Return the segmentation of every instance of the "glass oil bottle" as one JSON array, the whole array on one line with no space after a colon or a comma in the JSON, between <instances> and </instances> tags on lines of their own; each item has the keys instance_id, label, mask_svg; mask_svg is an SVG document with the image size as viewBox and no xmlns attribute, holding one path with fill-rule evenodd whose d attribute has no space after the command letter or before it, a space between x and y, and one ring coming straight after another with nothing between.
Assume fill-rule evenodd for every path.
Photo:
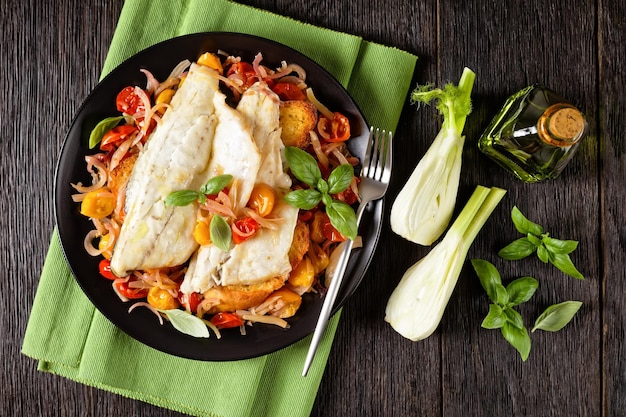
<instances>
[{"instance_id":1,"label":"glass oil bottle","mask_svg":"<svg viewBox=\"0 0 626 417\"><path fill-rule=\"evenodd\" d=\"M573 105L552 91L540 85L532 85L511 96L491 122L479 140L478 147L487 156L525 182L536 182L556 178L572 158L587 130L587 123L583 114Z\"/></svg>"}]
</instances>

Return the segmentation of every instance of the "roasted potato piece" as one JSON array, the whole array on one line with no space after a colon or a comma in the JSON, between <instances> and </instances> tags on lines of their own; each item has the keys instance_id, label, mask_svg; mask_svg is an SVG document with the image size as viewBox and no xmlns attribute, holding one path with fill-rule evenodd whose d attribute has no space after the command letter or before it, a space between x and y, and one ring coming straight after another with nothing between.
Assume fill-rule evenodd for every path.
<instances>
[{"instance_id":1,"label":"roasted potato piece","mask_svg":"<svg viewBox=\"0 0 626 417\"><path fill-rule=\"evenodd\" d=\"M317 108L311 103L306 101L296 100L282 102L279 111L279 124L282 129L281 138L283 142L286 146L294 146L305 149L310 142L309 132L314 129L317 123Z\"/></svg>"}]
</instances>

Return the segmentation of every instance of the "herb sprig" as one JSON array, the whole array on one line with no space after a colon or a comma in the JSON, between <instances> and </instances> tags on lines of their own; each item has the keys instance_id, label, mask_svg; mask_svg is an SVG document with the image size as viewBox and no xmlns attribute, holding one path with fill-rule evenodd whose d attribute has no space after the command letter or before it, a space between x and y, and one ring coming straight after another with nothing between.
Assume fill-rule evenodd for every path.
<instances>
[{"instance_id":1,"label":"herb sprig","mask_svg":"<svg viewBox=\"0 0 626 417\"><path fill-rule=\"evenodd\" d=\"M309 210L313 208L321 202L326 206L326 212L332 225L344 236L351 239L355 239L357 234L357 222L354 210L346 203L332 198L331 194L336 194L344 191L349 187L354 175L354 168L348 164L344 164L337 167L331 172L327 181L322 177L320 169L312 155L305 151L296 147L289 146L285 148L285 157L293 175L312 188L292 191L285 196L284 200L289 204L300 209Z\"/></svg>"},{"instance_id":2,"label":"herb sprig","mask_svg":"<svg viewBox=\"0 0 626 417\"><path fill-rule=\"evenodd\" d=\"M545 263L550 263L569 276L582 280L585 277L575 267L569 255L578 247L578 241L570 240L562 240L550 237L549 233L544 231L543 227L527 219L515 205L511 212L511 218L517 230L526 236L518 239L512 242L500 250L497 254L502 258L508 260L519 260L529 256L533 253L536 253L538 258Z\"/></svg>"}]
</instances>

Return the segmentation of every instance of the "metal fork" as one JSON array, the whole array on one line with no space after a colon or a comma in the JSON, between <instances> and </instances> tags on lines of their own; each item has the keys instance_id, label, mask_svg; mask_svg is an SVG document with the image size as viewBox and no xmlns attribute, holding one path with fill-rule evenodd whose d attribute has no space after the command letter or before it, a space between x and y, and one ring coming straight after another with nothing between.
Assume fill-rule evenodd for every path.
<instances>
[{"instance_id":1,"label":"metal fork","mask_svg":"<svg viewBox=\"0 0 626 417\"><path fill-rule=\"evenodd\" d=\"M362 165L362 169L359 187L359 195L361 200L356 212L357 225L359 224L364 210L369 202L382 198L386 193L391 176L392 160L392 133L370 127L370 136ZM313 360L318 346L327 324L336 298L343 279L353 245L353 240L347 238L342 252L327 292L306 358L302 375L306 376Z\"/></svg>"}]
</instances>

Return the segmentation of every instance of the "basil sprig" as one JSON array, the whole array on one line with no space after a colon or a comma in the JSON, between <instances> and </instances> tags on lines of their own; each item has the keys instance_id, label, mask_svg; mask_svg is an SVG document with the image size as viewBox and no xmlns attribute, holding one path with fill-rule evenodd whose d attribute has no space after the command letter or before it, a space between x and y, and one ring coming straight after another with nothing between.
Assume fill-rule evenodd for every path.
<instances>
[{"instance_id":1,"label":"basil sprig","mask_svg":"<svg viewBox=\"0 0 626 417\"><path fill-rule=\"evenodd\" d=\"M538 258L545 263L550 263L569 276L582 280L585 277L575 267L569 255L577 248L579 242L572 240L562 240L550 237L549 233L544 231L543 227L527 219L518 208L514 206L511 213L512 220L517 230L526 236L518 239L512 242L500 250L497 254L502 258L508 260L520 260L536 252Z\"/></svg>"},{"instance_id":2,"label":"basil sprig","mask_svg":"<svg viewBox=\"0 0 626 417\"><path fill-rule=\"evenodd\" d=\"M483 287L492 303L489 307L489 312L480 326L487 329L500 329L503 336L510 344L518 350L523 361L528 358L531 347L531 340L520 313L513 308L530 299L538 287L538 281L531 277L524 277L516 279L505 287L502 283L500 274L494 265L487 261L480 259L472 259L471 262Z\"/></svg>"},{"instance_id":3,"label":"basil sprig","mask_svg":"<svg viewBox=\"0 0 626 417\"><path fill-rule=\"evenodd\" d=\"M289 204L302 210L310 210L321 202L326 206L326 212L332 225L344 236L351 239L355 239L357 234L357 222L354 210L346 203L332 198L331 194L336 194L344 191L349 187L354 175L354 168L348 164L344 164L337 167L330 173L328 180L323 179L318 165L312 155L305 151L296 147L286 146L285 151L285 157L293 175L298 179L312 188L292 191L283 198Z\"/></svg>"},{"instance_id":4,"label":"basil sprig","mask_svg":"<svg viewBox=\"0 0 626 417\"><path fill-rule=\"evenodd\" d=\"M185 206L197 201L201 204L205 202L208 195L213 195L220 192L232 182L234 176L227 174L223 174L212 178L203 185L201 187L199 191L186 189L173 192L166 197L165 202L165 206ZM211 242L222 251L226 252L230 249L232 238L231 228L227 221L220 215L214 214L211 219L209 227Z\"/></svg>"},{"instance_id":5,"label":"basil sprig","mask_svg":"<svg viewBox=\"0 0 626 417\"><path fill-rule=\"evenodd\" d=\"M171 193L165 198L165 206L185 206L197 201L202 204L206 201L207 195L213 195L218 193L231 183L233 176L228 174L224 174L212 178L203 185L202 186L199 191L191 190L187 189L175 191Z\"/></svg>"},{"instance_id":6,"label":"basil sprig","mask_svg":"<svg viewBox=\"0 0 626 417\"><path fill-rule=\"evenodd\" d=\"M513 308L531 299L538 287L538 281L532 277L524 277L515 279L505 287L502 282L500 274L494 265L483 259L472 259L471 263L482 285L492 303L489 306L489 311L480 326L486 329L500 329L503 336L519 353L523 361L527 361L531 348L531 339L520 313ZM561 303L552 305L546 308L536 320L531 332L538 329L553 332L560 330L568 324L583 304L579 301L566 301Z\"/></svg>"}]
</instances>

